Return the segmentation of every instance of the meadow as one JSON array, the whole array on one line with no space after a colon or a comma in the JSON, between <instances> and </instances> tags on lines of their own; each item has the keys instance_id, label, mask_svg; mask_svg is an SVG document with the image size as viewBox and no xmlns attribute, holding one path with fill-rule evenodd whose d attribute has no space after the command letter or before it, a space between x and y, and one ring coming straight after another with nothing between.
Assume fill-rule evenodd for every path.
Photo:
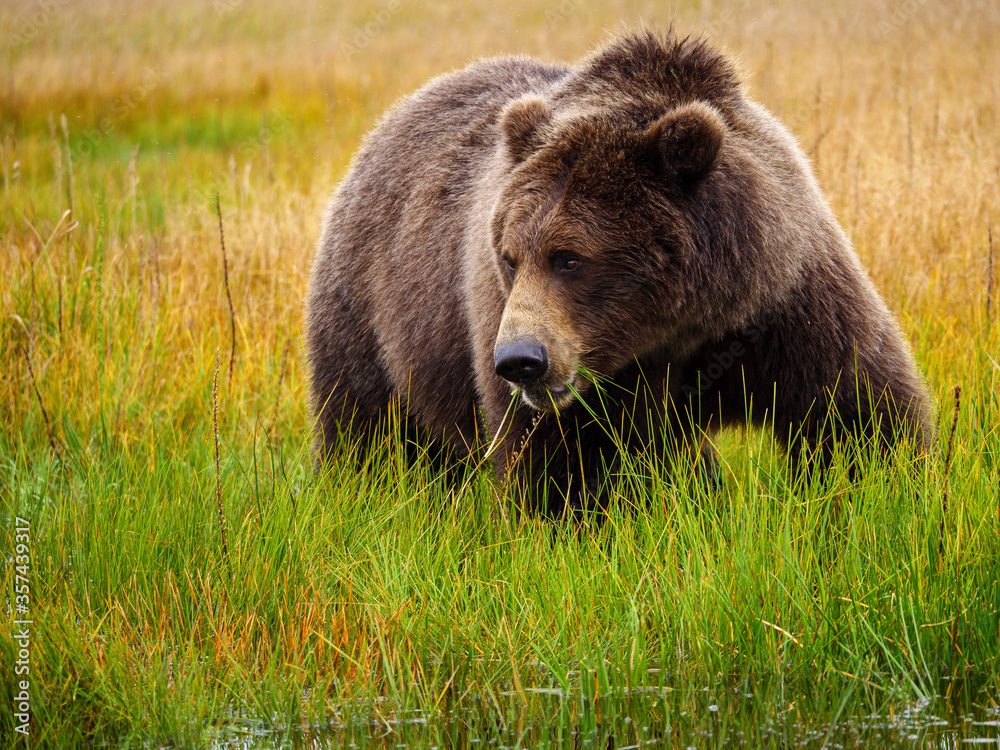
<instances>
[{"instance_id":1,"label":"meadow","mask_svg":"<svg viewBox=\"0 0 1000 750\"><path fill-rule=\"evenodd\" d=\"M278 747L359 745L670 746L893 744L935 748L998 735L1000 622L1000 6L989 2L718 2L678 5L570 0L551 5L357 0L321 8L304 0L185 2L18 0L0 8L0 190L0 542L5 626L0 632L0 738L27 747ZM938 408L939 439L930 456L860 454L867 469L852 480L841 458L821 483L793 477L769 435L751 430L722 435L723 478L717 494L661 471L652 481L641 513L616 502L599 530L512 515L506 492L485 469L457 488L389 441L360 470L347 459L313 471L301 305L325 204L362 138L385 108L432 77L483 56L510 53L576 61L621 27L672 25L680 34L702 34L737 57L752 95L783 118L813 162L827 198L910 341Z\"/></svg>"}]
</instances>

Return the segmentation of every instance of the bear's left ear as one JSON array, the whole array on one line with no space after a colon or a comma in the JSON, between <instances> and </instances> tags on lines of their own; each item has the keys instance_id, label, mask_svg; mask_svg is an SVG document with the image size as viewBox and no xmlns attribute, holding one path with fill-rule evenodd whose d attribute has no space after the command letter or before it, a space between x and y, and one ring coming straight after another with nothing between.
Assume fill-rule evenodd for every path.
<instances>
[{"instance_id":1,"label":"bear's left ear","mask_svg":"<svg viewBox=\"0 0 1000 750\"><path fill-rule=\"evenodd\" d=\"M715 166L726 135L726 125L717 109L704 102L692 102L671 110L650 126L645 134L647 144L663 170L688 186L698 182L710 173Z\"/></svg>"},{"instance_id":2,"label":"bear's left ear","mask_svg":"<svg viewBox=\"0 0 1000 750\"><path fill-rule=\"evenodd\" d=\"M552 112L548 104L541 97L529 96L513 101L502 113L500 119L500 129L503 134L508 152L516 163L522 162L538 148L544 126L548 124L552 117Z\"/></svg>"}]
</instances>

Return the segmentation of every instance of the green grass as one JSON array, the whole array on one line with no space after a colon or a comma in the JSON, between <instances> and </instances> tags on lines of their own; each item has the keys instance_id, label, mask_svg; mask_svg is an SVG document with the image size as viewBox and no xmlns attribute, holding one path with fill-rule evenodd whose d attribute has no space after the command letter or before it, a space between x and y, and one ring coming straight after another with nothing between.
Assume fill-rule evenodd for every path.
<instances>
[{"instance_id":1,"label":"green grass","mask_svg":"<svg viewBox=\"0 0 1000 750\"><path fill-rule=\"evenodd\" d=\"M756 693L781 684L785 702L808 698L800 685L820 681L852 708L936 696L942 678L976 679L994 688L998 654L997 509L995 485L984 480L982 456L996 456L996 431L979 443L961 418L949 478L949 509L942 513L943 461L900 455L889 461L861 452L862 477L851 483L841 461L823 482L796 482L766 435L754 434L721 446L729 463L722 492L712 495L657 471L641 511L620 499L599 531L512 517L509 502L483 474L459 497L424 464L408 465L399 446L388 443L360 469L347 457L317 477L302 440L277 439L262 421L222 428L221 485L229 555L224 555L216 503L209 365L199 375L204 418L178 429L165 425L150 445L132 446L115 432L114 407L90 435L79 436L65 419L59 461L43 445L28 453L9 436L3 439L4 529L14 529L14 514L31 522L33 711L39 738L72 745L90 736L200 745L242 716L268 727L307 731L359 715L384 721L416 711L423 717L470 710L484 722L462 730L482 734L491 722L527 721L537 742L541 726L605 727L593 711L683 728L681 713L697 706L695 687L735 684ZM125 382L108 381L102 390L108 403L121 403ZM659 697L650 707L628 697L649 688ZM12 642L3 638L1 659L13 663ZM222 366L222 412L229 400ZM534 689L562 690L563 700ZM126 409L118 425L139 417ZM984 416L996 422L996 402Z\"/></svg>"},{"instance_id":2,"label":"green grass","mask_svg":"<svg viewBox=\"0 0 1000 750\"><path fill-rule=\"evenodd\" d=\"M111 4L63 8L29 45L14 49L0 109L0 354L0 551L8 627L0 630L0 704L14 704L16 518L30 521L31 746L156 746L344 744L606 744L629 745L656 738L677 747L735 742L777 747L839 724L844 738L862 737L859 716L889 715L893 741L907 742L909 714L926 705L979 718L997 709L1000 639L1000 342L995 289L989 317L988 228L996 216L996 102L980 96L997 61L995 13L925 7L883 39L878 9L779 8L768 34L757 34L755 7L733 3L730 16L681 8L678 24L689 31L724 21L720 40L741 53L756 96L785 117L812 156L831 203L902 325L939 406L940 441L928 457L874 455L849 445L823 481L801 482L764 432L722 434L723 482L716 495L658 465L631 464L603 526L583 528L517 516L503 489L485 469L465 485L450 485L389 440L361 467L343 454L322 474L313 472L301 331L302 294L326 199L366 130L395 96L472 57L506 50L572 60L602 38L602 29L643 16L642 7L577 8L555 23L531 7L509 16L486 2L469 10L402 8L357 56L336 52L381 5L373 3L316 12L286 2L266 16L242 6L223 16L184 4L118 16ZM234 373L228 377L230 325L213 197L222 202L237 341ZM150 65L168 75L138 106L115 114ZM226 555L217 500L213 392L217 351L219 448ZM962 388L950 468L944 468L955 384ZM107 25L114 58L83 31ZM110 115L111 127L85 153L78 146ZM13 733L13 712L0 709L0 739ZM863 467L853 482L844 467L853 459ZM641 489L642 508L629 502L629 487ZM2 10L3 30L22 18Z\"/></svg>"}]
</instances>

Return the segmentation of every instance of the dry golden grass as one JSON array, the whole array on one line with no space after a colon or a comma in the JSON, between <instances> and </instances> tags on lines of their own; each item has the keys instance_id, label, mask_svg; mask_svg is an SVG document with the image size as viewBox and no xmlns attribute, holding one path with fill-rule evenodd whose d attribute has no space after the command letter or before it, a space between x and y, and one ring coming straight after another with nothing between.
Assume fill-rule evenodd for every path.
<instances>
[{"instance_id":1,"label":"dry golden grass","mask_svg":"<svg viewBox=\"0 0 1000 750\"><path fill-rule=\"evenodd\" d=\"M177 355L152 367L139 356L124 381L147 412L121 429L143 436L165 398L163 416L184 422L204 415L203 394L189 380L206 381L209 359L229 321L220 300L219 250L209 198L214 187L221 191L230 246L238 331L238 388L254 414L279 397L263 382L285 367L281 411L294 410L296 427L304 426L300 333L302 293L325 202L363 134L387 105L434 75L486 54L525 53L554 60L577 59L618 28L644 23L710 36L740 59L753 95L781 116L814 160L822 185L866 265L911 337L937 395L952 383L967 347L984 340L988 226L997 208L999 169L1000 7L986 3L774 4L765 7L743 0L677 8L566 2L548 10L522 3L511 10L489 3L414 7L406 3L337 4L323 11L299 0L262 5L219 1L214 8L197 4L100 2L62 6L27 2L7 7L0 18L10 63L3 86L2 310L19 315L33 334L41 394L51 410L89 413L98 400L93 368L119 366L80 331L64 331L57 346L16 296L35 267L36 295L62 293L68 299L84 280L97 226L97 195L102 195L108 219L104 279L108 306L127 288L144 295L163 349ZM69 203L69 171L59 118L65 113L71 142L89 136L105 153L73 159L72 174L76 230L42 249ZM25 419L23 363L5 376L6 425L17 430ZM17 351L26 334L8 318L2 333L5 351ZM156 193L160 214L150 221L149 193ZM154 279L149 265L155 245L160 275ZM129 338L142 339L140 321L133 321ZM266 148L255 130L272 130ZM141 143L136 164L130 165L131 148ZM108 133L92 136L104 121Z\"/></svg>"}]
</instances>

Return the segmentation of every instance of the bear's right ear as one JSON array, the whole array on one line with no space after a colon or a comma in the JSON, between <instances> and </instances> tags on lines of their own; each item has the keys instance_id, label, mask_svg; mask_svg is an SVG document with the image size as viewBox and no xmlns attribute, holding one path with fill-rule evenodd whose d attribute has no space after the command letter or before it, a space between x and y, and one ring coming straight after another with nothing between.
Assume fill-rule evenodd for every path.
<instances>
[{"instance_id":1,"label":"bear's right ear","mask_svg":"<svg viewBox=\"0 0 1000 750\"><path fill-rule=\"evenodd\" d=\"M655 159L666 173L676 178L687 187L706 177L715 166L725 138L726 126L718 110L705 102L693 102L678 107L668 112L650 126L645 135L646 141Z\"/></svg>"},{"instance_id":2,"label":"bear's right ear","mask_svg":"<svg viewBox=\"0 0 1000 750\"><path fill-rule=\"evenodd\" d=\"M521 163L539 147L541 131L551 120L552 112L548 104L539 97L529 96L515 101L508 105L500 117L500 127L508 151L515 163Z\"/></svg>"}]
</instances>

